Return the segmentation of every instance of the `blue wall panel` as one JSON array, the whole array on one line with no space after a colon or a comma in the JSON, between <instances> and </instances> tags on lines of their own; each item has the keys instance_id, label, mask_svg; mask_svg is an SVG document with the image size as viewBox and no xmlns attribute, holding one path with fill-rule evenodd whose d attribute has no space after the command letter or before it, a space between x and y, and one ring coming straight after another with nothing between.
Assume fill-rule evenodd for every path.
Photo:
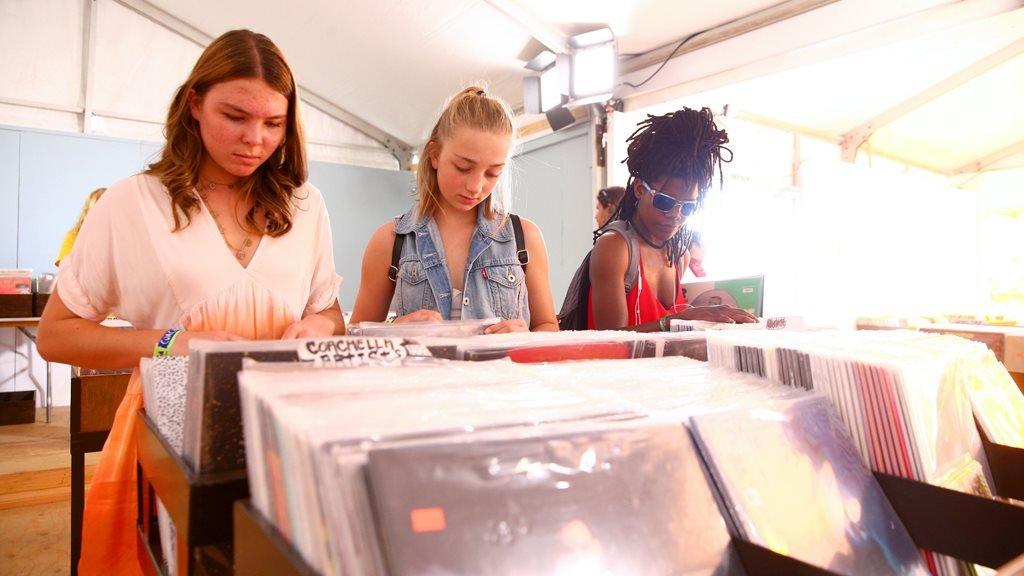
<instances>
[{"instance_id":1,"label":"blue wall panel","mask_svg":"<svg viewBox=\"0 0 1024 576\"><path fill-rule=\"evenodd\" d=\"M20 132L0 129L0 268L14 268L17 264L18 222L19 145Z\"/></svg>"},{"instance_id":2,"label":"blue wall panel","mask_svg":"<svg viewBox=\"0 0 1024 576\"><path fill-rule=\"evenodd\" d=\"M56 270L53 263L66 232L74 223L87 195L95 188L109 185L140 171L140 150L138 141L118 140L52 133L26 131L21 133L18 266L33 269L36 274Z\"/></svg>"},{"instance_id":3,"label":"blue wall panel","mask_svg":"<svg viewBox=\"0 0 1024 576\"><path fill-rule=\"evenodd\" d=\"M405 213L413 204L414 175L411 173L318 162L311 162L309 180L323 193L331 219L336 269L344 278L341 290L341 305L346 311L353 308L359 285L361 264L364 250L374 230L390 218Z\"/></svg>"},{"instance_id":4,"label":"blue wall panel","mask_svg":"<svg viewBox=\"0 0 1024 576\"><path fill-rule=\"evenodd\" d=\"M556 312L560 309L573 274L592 245L593 197L593 175L590 144L590 134L587 125L552 134L528 143L514 161L513 198L513 211L535 222L543 233L548 252L550 284Z\"/></svg>"}]
</instances>

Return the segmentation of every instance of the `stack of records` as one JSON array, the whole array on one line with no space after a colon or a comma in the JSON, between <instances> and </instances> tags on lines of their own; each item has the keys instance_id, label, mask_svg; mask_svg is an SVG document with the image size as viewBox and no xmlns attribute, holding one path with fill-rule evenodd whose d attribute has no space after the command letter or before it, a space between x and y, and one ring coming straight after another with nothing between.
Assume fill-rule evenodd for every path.
<instances>
[{"instance_id":1,"label":"stack of records","mask_svg":"<svg viewBox=\"0 0 1024 576\"><path fill-rule=\"evenodd\" d=\"M708 335L709 362L765 377L798 388L817 391L829 398L848 429L865 462L875 471L981 494L987 490L980 464L981 446L972 415L971 405L961 372L963 363L952 348L936 348L937 337L913 332L884 331L794 333L766 332L716 332ZM964 466L978 471L968 486L950 485L949 478L962 475Z\"/></svg>"},{"instance_id":2,"label":"stack of records","mask_svg":"<svg viewBox=\"0 0 1024 576\"><path fill-rule=\"evenodd\" d=\"M239 376L245 422L250 486L254 505L317 571L326 575L352 574L547 573L557 569L587 573L730 573L736 568L722 546L724 518L709 518L707 493L700 486L697 466L682 425L696 415L775 410L808 397L806 392L683 358L655 358L638 360L584 361L542 365L503 361L475 363L437 361L397 367L322 368L249 362ZM853 519L856 496L827 485L798 495L821 500L819 508ZM889 559L892 573L913 573L918 566L900 572L908 538L897 521L889 532L868 535L901 553ZM859 463L865 496L864 511L883 514L878 486ZM842 449L823 452L835 471L848 469L855 450L845 437ZM835 553L851 557L849 566L876 566L879 559L859 547L851 550L836 543ZM821 524L802 521L794 523L794 541L814 541ZM763 457L760 444L735 442L752 461ZM806 561L819 560L818 551L794 548L787 553ZM807 430L820 425L821 414L812 411ZM678 463L670 464L669 452L678 453ZM850 519L850 531L865 527ZM876 519L864 517L868 529Z\"/></svg>"},{"instance_id":3,"label":"stack of records","mask_svg":"<svg viewBox=\"0 0 1024 576\"><path fill-rule=\"evenodd\" d=\"M691 423L692 432L722 496L736 532L743 539L840 574L891 575L929 574L908 534L870 472L861 461L845 429L822 397L810 397L768 409L761 407L727 413L693 416Z\"/></svg>"},{"instance_id":4,"label":"stack of records","mask_svg":"<svg viewBox=\"0 0 1024 576\"><path fill-rule=\"evenodd\" d=\"M1003 422L1015 419L1002 413L1005 408L981 400L973 402L966 385L973 370L967 350L977 346L969 342L915 332L892 331L824 332L730 332L708 333L709 363L765 377L799 389L816 391L827 397L848 431L862 459L873 471L924 482L975 495L991 496L990 476L985 468L986 459L974 421ZM929 564L937 574L953 574L972 571L952 559L927 553Z\"/></svg>"}]
</instances>

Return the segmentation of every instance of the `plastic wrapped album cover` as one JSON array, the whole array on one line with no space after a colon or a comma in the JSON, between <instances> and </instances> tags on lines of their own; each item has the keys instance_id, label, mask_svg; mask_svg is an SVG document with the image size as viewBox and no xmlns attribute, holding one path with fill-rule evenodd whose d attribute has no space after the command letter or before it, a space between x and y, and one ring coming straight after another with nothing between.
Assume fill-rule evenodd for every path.
<instances>
[{"instance_id":1,"label":"plastic wrapped album cover","mask_svg":"<svg viewBox=\"0 0 1024 576\"><path fill-rule=\"evenodd\" d=\"M518 575L601 574L742 574L729 546L729 534L685 427L679 426L620 428L548 436L423 445L371 451L368 472L390 576L466 574Z\"/></svg>"},{"instance_id":2,"label":"plastic wrapped album cover","mask_svg":"<svg viewBox=\"0 0 1024 576\"><path fill-rule=\"evenodd\" d=\"M826 398L810 397L760 408L696 416L690 421L694 436L739 533L746 540L840 574L905 575L929 574L908 533L869 470L864 466L845 429L832 412Z\"/></svg>"}]
</instances>

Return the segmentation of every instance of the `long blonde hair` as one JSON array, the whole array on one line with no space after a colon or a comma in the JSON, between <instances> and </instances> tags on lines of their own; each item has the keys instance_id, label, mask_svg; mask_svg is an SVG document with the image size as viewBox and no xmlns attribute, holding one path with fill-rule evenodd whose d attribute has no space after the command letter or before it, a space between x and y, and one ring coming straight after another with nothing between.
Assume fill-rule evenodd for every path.
<instances>
[{"instance_id":1,"label":"long blonde hair","mask_svg":"<svg viewBox=\"0 0 1024 576\"><path fill-rule=\"evenodd\" d=\"M102 194L106 191L106 187L100 187L91 192L84 203L76 223L71 230L74 235L77 236L85 220L88 213L98 201Z\"/></svg>"},{"instance_id":2,"label":"long blonde hair","mask_svg":"<svg viewBox=\"0 0 1024 576\"><path fill-rule=\"evenodd\" d=\"M440 147L460 127L467 127L507 136L510 140L509 157L514 147L515 134L511 109L502 99L487 94L484 88L471 86L461 90L448 100L423 149L417 169L418 215L420 219L434 215L440 206L437 172L429 158L430 153ZM485 217L492 218L496 213L507 214L511 209L511 197L508 175L511 171L507 165L492 192L484 202Z\"/></svg>"},{"instance_id":3,"label":"long blonde hair","mask_svg":"<svg viewBox=\"0 0 1024 576\"><path fill-rule=\"evenodd\" d=\"M221 35L204 50L186 81L178 89L169 108L165 130L166 141L160 160L150 165L146 173L157 175L171 196L176 231L186 227L199 209L198 201L192 191L198 183L200 167L204 152L198 123L192 116L189 106L189 95L193 90L201 98L213 85L238 78L260 78L288 99L288 109L284 139L277 149L253 174L240 183L241 192L254 201L245 221L256 230L256 215L262 210L267 220L265 233L275 238L289 232L292 225L292 192L307 180L307 168L302 129L298 109L299 95L294 77L281 51L268 37L248 30L234 30Z\"/></svg>"}]
</instances>

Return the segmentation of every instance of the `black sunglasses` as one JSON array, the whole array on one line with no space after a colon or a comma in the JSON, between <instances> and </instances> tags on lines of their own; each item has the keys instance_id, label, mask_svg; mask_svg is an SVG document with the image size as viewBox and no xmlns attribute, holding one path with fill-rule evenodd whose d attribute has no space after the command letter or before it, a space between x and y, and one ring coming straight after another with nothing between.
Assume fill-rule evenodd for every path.
<instances>
[{"instance_id":1,"label":"black sunglasses","mask_svg":"<svg viewBox=\"0 0 1024 576\"><path fill-rule=\"evenodd\" d=\"M681 214L685 217L690 216L698 210L698 200L677 200L669 195L658 192L641 179L642 186L653 195L652 204L657 210L666 213L672 212L677 206L681 208Z\"/></svg>"}]
</instances>

